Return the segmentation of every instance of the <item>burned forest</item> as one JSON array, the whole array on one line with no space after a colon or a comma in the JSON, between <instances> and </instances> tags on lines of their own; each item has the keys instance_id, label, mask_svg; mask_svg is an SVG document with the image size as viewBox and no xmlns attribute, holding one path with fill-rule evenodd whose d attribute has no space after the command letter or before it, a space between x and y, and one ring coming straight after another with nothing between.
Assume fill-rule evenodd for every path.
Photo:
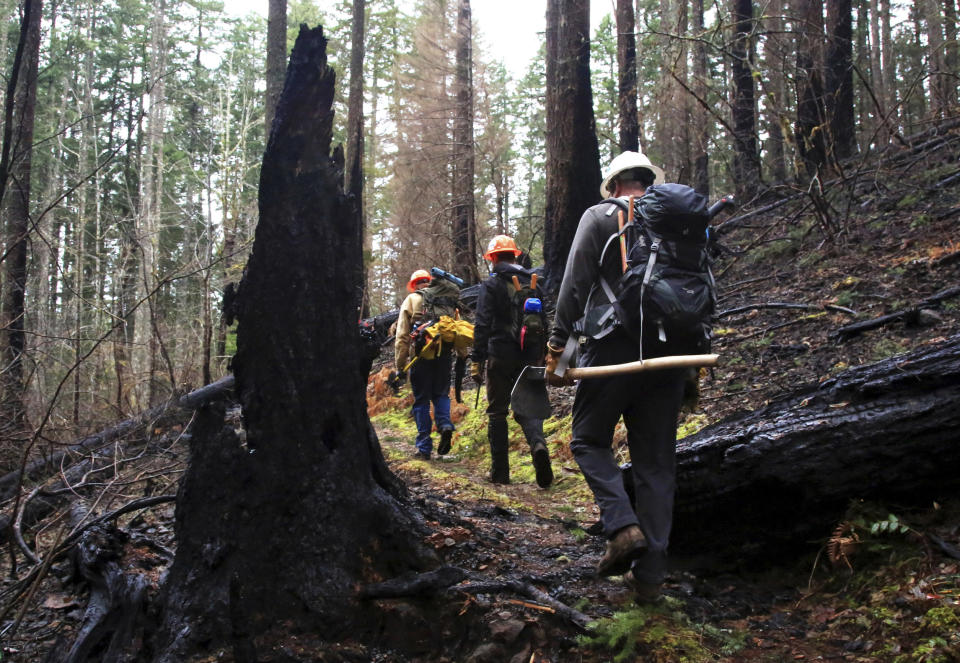
<instances>
[{"instance_id":1,"label":"burned forest","mask_svg":"<svg viewBox=\"0 0 960 663\"><path fill-rule=\"evenodd\" d=\"M948 663L960 659L960 105L956 3L814 2L645 3L554 0L507 5L498 0L223 3L17 0L0 9L4 118L0 174L0 661L59 663L301 662L492 663L709 662L812 660ZM584 396L591 371L662 371L686 360L668 495L672 514L662 582L644 581L641 547L612 564L620 528L604 529L608 500L583 452L585 411L606 406ZM698 267L708 274L707 346L589 364L607 334L637 334L623 305L630 270L649 280L689 246L656 223L687 224L694 216ZM628 494L648 549L650 474L633 470L656 425L634 419L633 404L614 418L609 479ZM579 382L548 379L564 349L554 346L597 226L614 229L589 271L609 313L584 311L567 344ZM504 397L503 338L534 348L508 377L537 397ZM680 189L705 202L696 214L644 203ZM673 336L668 312L650 325L641 289L640 338ZM630 393L628 403L669 402L659 393ZM604 290L598 277L614 262L619 280Z\"/></svg>"}]
</instances>

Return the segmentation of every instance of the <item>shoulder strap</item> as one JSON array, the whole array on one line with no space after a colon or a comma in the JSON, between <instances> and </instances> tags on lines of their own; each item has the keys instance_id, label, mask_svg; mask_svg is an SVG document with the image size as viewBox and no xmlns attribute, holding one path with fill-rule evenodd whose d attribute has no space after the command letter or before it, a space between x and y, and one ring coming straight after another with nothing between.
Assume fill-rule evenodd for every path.
<instances>
[{"instance_id":1,"label":"shoulder strap","mask_svg":"<svg viewBox=\"0 0 960 663\"><path fill-rule=\"evenodd\" d=\"M623 228L609 237L605 243L602 250L597 264L602 267L607 250L612 243L619 241L620 237L628 232L633 230L637 226L635 222L631 220L624 224ZM610 216L619 208L629 216L629 207L628 202L620 198L608 198L601 202L601 204L610 203L610 206L606 212L606 216Z\"/></svg>"}]
</instances>

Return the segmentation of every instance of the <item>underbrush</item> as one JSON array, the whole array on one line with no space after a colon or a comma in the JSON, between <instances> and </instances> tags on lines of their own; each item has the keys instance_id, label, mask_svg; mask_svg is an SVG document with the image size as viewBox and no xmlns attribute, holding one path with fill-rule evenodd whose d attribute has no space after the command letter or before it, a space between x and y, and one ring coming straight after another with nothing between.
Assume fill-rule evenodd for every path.
<instances>
[{"instance_id":1,"label":"underbrush","mask_svg":"<svg viewBox=\"0 0 960 663\"><path fill-rule=\"evenodd\" d=\"M743 648L746 641L746 633L693 622L682 610L682 602L666 597L656 604L630 606L594 623L592 633L579 638L581 645L600 654L610 654L615 663L640 660L661 663L697 663L716 660L718 655L731 656Z\"/></svg>"},{"instance_id":2,"label":"underbrush","mask_svg":"<svg viewBox=\"0 0 960 663\"><path fill-rule=\"evenodd\" d=\"M944 663L960 660L960 561L951 555L960 555L955 546L946 540L955 535L960 515L960 501L945 505L934 504L935 508L898 515L882 505L859 502L852 506L825 549L832 567L817 567L811 577L811 591L806 597L810 603L830 606L831 612L814 609L823 623L820 638L847 641L850 649L869 656L866 660L900 663Z\"/></svg>"}]
</instances>

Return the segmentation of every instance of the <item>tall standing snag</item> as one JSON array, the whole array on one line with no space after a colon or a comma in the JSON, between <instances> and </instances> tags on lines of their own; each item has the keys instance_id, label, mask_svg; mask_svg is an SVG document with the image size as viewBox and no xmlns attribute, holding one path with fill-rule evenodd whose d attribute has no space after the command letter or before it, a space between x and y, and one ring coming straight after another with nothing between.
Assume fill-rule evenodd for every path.
<instances>
[{"instance_id":1,"label":"tall standing snag","mask_svg":"<svg viewBox=\"0 0 960 663\"><path fill-rule=\"evenodd\" d=\"M25 304L30 226L30 182L42 4L41 0L29 0L24 3L20 37L14 60L14 72L9 81L5 105L2 156L0 160L0 230L5 230L5 243L0 243L0 267L3 271L0 292L0 436L22 435L25 424L25 412L23 355L26 348Z\"/></svg>"},{"instance_id":2,"label":"tall standing snag","mask_svg":"<svg viewBox=\"0 0 960 663\"><path fill-rule=\"evenodd\" d=\"M175 661L199 647L232 645L238 660L256 660L257 639L274 625L307 629L321 638L362 637L363 626L377 628L355 596L354 585L421 569L430 558L419 541L417 525L390 493L368 440L369 424L365 409L365 375L357 326L356 262L362 257L357 217L342 189L342 156L339 149L330 156L334 71L327 66L323 31L301 26L263 163L260 187L260 218L253 249L238 297L238 350L233 365L248 435L248 449L242 448L232 431L220 428L215 413L202 413L192 449L190 467L178 495L177 522L178 551L170 575L156 661Z\"/></svg>"},{"instance_id":3,"label":"tall standing snag","mask_svg":"<svg viewBox=\"0 0 960 663\"><path fill-rule=\"evenodd\" d=\"M600 186L599 149L595 130L590 73L589 1L581 0L548 0L546 19L546 197L544 251L550 289L555 292L559 288L570 247L583 211L597 202L597 192Z\"/></svg>"}]
</instances>

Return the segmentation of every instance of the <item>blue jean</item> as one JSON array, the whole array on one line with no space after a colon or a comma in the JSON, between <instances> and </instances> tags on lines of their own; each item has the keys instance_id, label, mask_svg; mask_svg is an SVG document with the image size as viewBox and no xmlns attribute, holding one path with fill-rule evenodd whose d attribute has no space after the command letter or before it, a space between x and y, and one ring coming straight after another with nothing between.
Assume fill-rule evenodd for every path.
<instances>
[{"instance_id":1,"label":"blue jean","mask_svg":"<svg viewBox=\"0 0 960 663\"><path fill-rule=\"evenodd\" d=\"M418 359L410 369L410 382L414 397L412 412L417 428L416 447L419 452L429 454L433 451L431 434L434 425L431 416L431 403L438 430L454 429L450 416L450 399L449 394L451 383L452 353L446 350L434 359Z\"/></svg>"}]
</instances>

